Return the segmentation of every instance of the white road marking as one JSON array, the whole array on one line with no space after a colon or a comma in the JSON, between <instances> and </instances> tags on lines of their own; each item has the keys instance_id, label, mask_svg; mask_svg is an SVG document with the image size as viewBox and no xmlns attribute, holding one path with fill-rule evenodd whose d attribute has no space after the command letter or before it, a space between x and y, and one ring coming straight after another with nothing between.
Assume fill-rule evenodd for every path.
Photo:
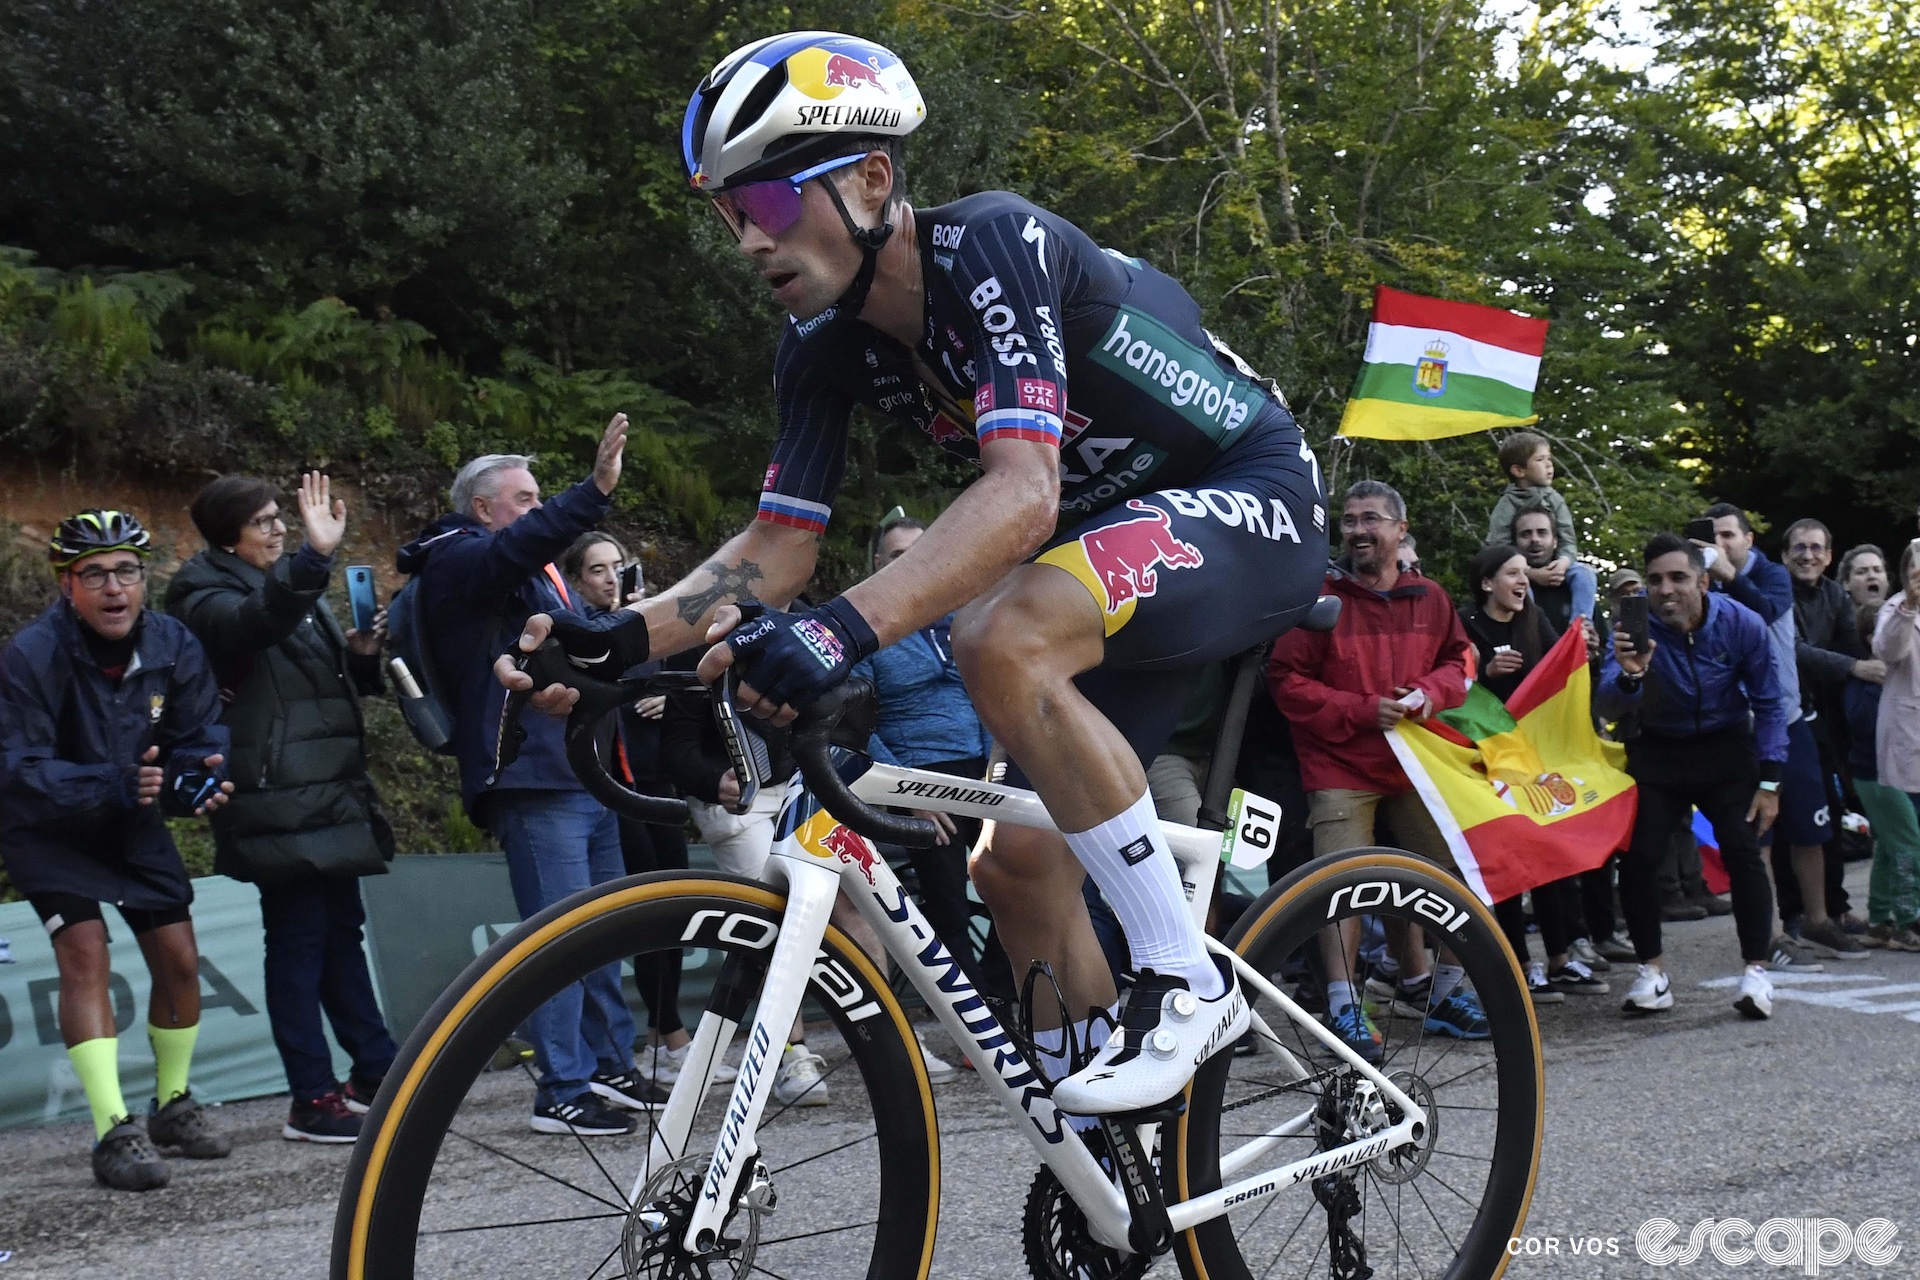
<instances>
[{"instance_id":1,"label":"white road marking","mask_svg":"<svg viewBox=\"0 0 1920 1280\"><path fill-rule=\"evenodd\" d=\"M1882 974L1823 974L1771 973L1769 977L1775 989L1775 998L1870 1015L1897 1014L1912 1022L1920 1023L1920 998L1890 1000L1886 997L1920 997L1920 982L1892 983ZM1738 986L1740 977L1724 977L1703 981L1698 985L1707 989L1726 989Z\"/></svg>"}]
</instances>

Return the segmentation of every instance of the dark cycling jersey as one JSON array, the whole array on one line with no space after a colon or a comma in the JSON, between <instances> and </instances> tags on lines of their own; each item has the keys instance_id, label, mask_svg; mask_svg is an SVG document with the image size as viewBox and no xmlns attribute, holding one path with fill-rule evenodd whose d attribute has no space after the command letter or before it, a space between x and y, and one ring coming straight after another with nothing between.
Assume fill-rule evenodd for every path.
<instances>
[{"instance_id":1,"label":"dark cycling jersey","mask_svg":"<svg viewBox=\"0 0 1920 1280\"><path fill-rule=\"evenodd\" d=\"M1177 282L1138 259L1102 249L1078 228L1014 194L990 191L916 213L928 293L926 334L916 353L870 326L829 312L787 325L774 371L781 429L760 497L760 518L813 531L825 529L844 470L850 411L859 404L916 427L951 452L977 461L980 444L998 437L1042 441L1061 447L1062 513L1084 517L1150 491L1192 484L1244 438L1279 424L1298 436L1279 391L1200 325L1199 307Z\"/></svg>"}]
</instances>

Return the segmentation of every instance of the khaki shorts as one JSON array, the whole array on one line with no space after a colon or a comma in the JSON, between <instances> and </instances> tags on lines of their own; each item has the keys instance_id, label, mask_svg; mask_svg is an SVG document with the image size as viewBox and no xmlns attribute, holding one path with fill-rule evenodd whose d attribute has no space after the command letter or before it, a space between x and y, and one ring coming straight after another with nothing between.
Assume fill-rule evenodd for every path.
<instances>
[{"instance_id":1,"label":"khaki shorts","mask_svg":"<svg viewBox=\"0 0 1920 1280\"><path fill-rule=\"evenodd\" d=\"M1377 844L1375 833L1376 814L1385 814L1396 846L1433 862L1457 876L1458 870L1448 845L1417 792L1410 790L1394 797L1357 789L1327 789L1309 793L1308 816L1316 857Z\"/></svg>"}]
</instances>

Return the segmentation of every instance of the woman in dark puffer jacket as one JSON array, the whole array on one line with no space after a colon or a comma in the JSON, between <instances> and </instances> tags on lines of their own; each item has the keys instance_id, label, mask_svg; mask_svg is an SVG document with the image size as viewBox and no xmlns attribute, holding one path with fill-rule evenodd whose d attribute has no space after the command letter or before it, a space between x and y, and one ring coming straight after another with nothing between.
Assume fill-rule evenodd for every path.
<instances>
[{"instance_id":1,"label":"woman in dark puffer jacket","mask_svg":"<svg viewBox=\"0 0 1920 1280\"><path fill-rule=\"evenodd\" d=\"M195 497L190 514L209 547L184 564L167 591L167 608L200 639L214 668L233 741L230 770L237 792L214 826L216 872L257 884L261 895L268 1013L293 1098L284 1138L349 1144L397 1052L377 1005L362 946L363 911L357 877L383 873L393 852L392 834L367 775L358 695L380 692L380 621L371 635L341 630L323 599L345 527L345 503L331 498L328 477L316 471L303 477L298 505L307 540L296 554L283 555L286 530L274 486L257 478L230 475L211 482ZM321 1021L322 1008L354 1066L345 1087L337 1083Z\"/></svg>"}]
</instances>

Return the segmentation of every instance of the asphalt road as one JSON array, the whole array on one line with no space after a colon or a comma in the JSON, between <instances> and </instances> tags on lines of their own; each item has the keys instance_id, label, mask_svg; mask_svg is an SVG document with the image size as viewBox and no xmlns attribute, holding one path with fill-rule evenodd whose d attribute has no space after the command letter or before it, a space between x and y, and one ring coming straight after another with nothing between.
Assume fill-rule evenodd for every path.
<instances>
[{"instance_id":1,"label":"asphalt road","mask_svg":"<svg viewBox=\"0 0 1920 1280\"><path fill-rule=\"evenodd\" d=\"M1875 1216L1892 1220L1901 1254L1883 1267L1852 1259L1816 1269L1822 1276L1920 1276L1920 956L1884 953L1781 984L1775 1018L1763 1024L1739 1020L1723 982L1738 971L1730 919L1670 927L1678 1007L1669 1015L1629 1023L1617 1010L1626 983L1615 969L1615 993L1541 1009L1549 1085L1544 1162L1514 1277L1591 1277L1812 1274L1800 1265L1720 1265L1709 1251L1687 1266L1652 1267L1636 1253L1635 1232L1651 1217L1677 1223L1680 1245L1700 1219L1834 1218L1852 1228ZM219 1120L237 1141L230 1160L200 1164L178 1162L171 1187L138 1197L96 1189L86 1161L87 1128L72 1125L0 1134L1 1280L83 1276L151 1280L226 1277L323 1277L344 1150L281 1141L282 1098L220 1107ZM938 1088L944 1146L941 1233L934 1275L972 1280L1011 1280L1025 1274L1018 1238L1019 1211L1036 1162L972 1078ZM422 1275L584 1275L585 1245L548 1227L476 1237L452 1235L422 1252ZM547 1182L551 1196L504 1177L499 1161L472 1159L439 1209L449 1223L467 1211L535 1217L574 1194ZM842 1095L828 1106L783 1118L786 1151L828 1151L863 1119ZM529 1090L508 1074L486 1080L473 1101L473 1122L537 1145L557 1140L520 1137ZM822 1213L864 1213L872 1188L825 1171L804 1186ZM841 1275L833 1247L824 1245L783 1276ZM801 1229L792 1211L769 1219L769 1234Z\"/></svg>"}]
</instances>

